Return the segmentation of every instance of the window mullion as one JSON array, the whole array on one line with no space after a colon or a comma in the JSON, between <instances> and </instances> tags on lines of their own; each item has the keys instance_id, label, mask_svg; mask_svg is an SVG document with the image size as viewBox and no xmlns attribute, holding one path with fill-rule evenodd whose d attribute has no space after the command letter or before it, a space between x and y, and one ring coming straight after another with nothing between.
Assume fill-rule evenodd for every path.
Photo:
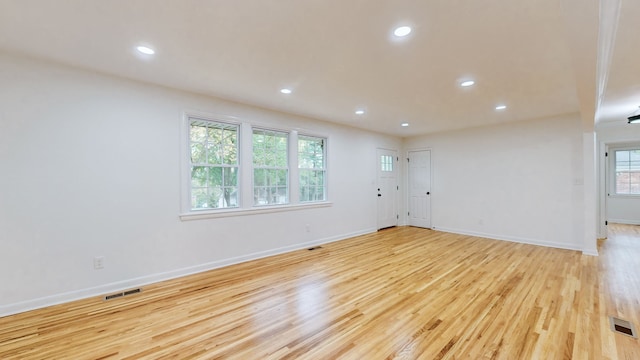
<instances>
[{"instance_id":1,"label":"window mullion","mask_svg":"<svg viewBox=\"0 0 640 360\"><path fill-rule=\"evenodd\" d=\"M289 195L291 203L299 203L300 201L299 191L300 187L299 181L298 156L298 132L293 130L290 134L288 149L289 148L288 156L289 160Z\"/></svg>"},{"instance_id":2,"label":"window mullion","mask_svg":"<svg viewBox=\"0 0 640 360\"><path fill-rule=\"evenodd\" d=\"M251 208L253 203L253 159L252 155L253 151L252 136L252 129L250 124L244 123L241 125L240 152L240 156L241 170L238 175L240 176L240 184L241 190L240 195L240 206L243 208Z\"/></svg>"}]
</instances>

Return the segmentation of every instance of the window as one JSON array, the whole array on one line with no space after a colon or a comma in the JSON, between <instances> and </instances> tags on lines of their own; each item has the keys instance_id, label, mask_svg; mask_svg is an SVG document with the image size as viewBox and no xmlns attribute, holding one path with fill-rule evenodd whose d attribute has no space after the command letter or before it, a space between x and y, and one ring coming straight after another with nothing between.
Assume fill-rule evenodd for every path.
<instances>
[{"instance_id":1,"label":"window","mask_svg":"<svg viewBox=\"0 0 640 360\"><path fill-rule=\"evenodd\" d=\"M380 164L382 173L383 172L393 172L393 156L387 155L381 155L380 160L381 158L381 164Z\"/></svg>"},{"instance_id":2,"label":"window","mask_svg":"<svg viewBox=\"0 0 640 360\"><path fill-rule=\"evenodd\" d=\"M622 195L640 195L640 149L627 149L623 150L617 150L614 152L615 160L615 194Z\"/></svg>"},{"instance_id":3,"label":"window","mask_svg":"<svg viewBox=\"0 0 640 360\"><path fill-rule=\"evenodd\" d=\"M300 202L305 202L322 201L326 200L326 155L325 151L326 145L326 139L322 138L301 135L298 139L298 160L299 176Z\"/></svg>"},{"instance_id":4,"label":"window","mask_svg":"<svg viewBox=\"0 0 640 360\"><path fill-rule=\"evenodd\" d=\"M256 126L225 114L185 113L183 120L183 137L181 171L183 176L180 220L194 220L212 218L219 218L294 210L298 208L316 208L332 206L327 196L327 137L300 135L297 130L283 129L279 130Z\"/></svg>"},{"instance_id":5,"label":"window","mask_svg":"<svg viewBox=\"0 0 640 360\"><path fill-rule=\"evenodd\" d=\"M190 188L191 210L238 207L238 125L229 124L190 118L189 123L190 165Z\"/></svg>"},{"instance_id":6,"label":"window","mask_svg":"<svg viewBox=\"0 0 640 360\"><path fill-rule=\"evenodd\" d=\"M259 129L253 129L253 181L254 205L264 205L287 204L289 200L288 192L289 194L288 179L289 175L288 164L288 133L282 132Z\"/></svg>"}]
</instances>

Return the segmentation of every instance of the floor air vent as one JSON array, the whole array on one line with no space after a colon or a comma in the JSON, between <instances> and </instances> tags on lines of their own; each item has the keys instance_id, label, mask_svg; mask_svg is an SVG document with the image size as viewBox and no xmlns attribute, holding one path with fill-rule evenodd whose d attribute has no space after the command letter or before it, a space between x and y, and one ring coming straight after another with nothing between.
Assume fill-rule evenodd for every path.
<instances>
[{"instance_id":1,"label":"floor air vent","mask_svg":"<svg viewBox=\"0 0 640 360\"><path fill-rule=\"evenodd\" d=\"M141 292L141 288L136 288L138 289L134 289L126 291L123 294L123 296L126 296L134 294L139 293Z\"/></svg>"},{"instance_id":2,"label":"floor air vent","mask_svg":"<svg viewBox=\"0 0 640 360\"><path fill-rule=\"evenodd\" d=\"M107 300L110 300L124 296L124 294L122 293L117 293L115 294L108 295L103 299Z\"/></svg>"},{"instance_id":3,"label":"floor air vent","mask_svg":"<svg viewBox=\"0 0 640 360\"><path fill-rule=\"evenodd\" d=\"M104 296L104 300L110 300L139 293L143 290L141 288L137 288L135 289L127 290L122 292L111 294Z\"/></svg>"},{"instance_id":4,"label":"floor air vent","mask_svg":"<svg viewBox=\"0 0 640 360\"><path fill-rule=\"evenodd\" d=\"M321 246L317 246L313 247L307 249L310 251L318 249L320 249L323 247Z\"/></svg>"},{"instance_id":5,"label":"floor air vent","mask_svg":"<svg viewBox=\"0 0 640 360\"><path fill-rule=\"evenodd\" d=\"M610 324L612 331L620 333L637 339L637 334L631 322L610 316Z\"/></svg>"}]
</instances>

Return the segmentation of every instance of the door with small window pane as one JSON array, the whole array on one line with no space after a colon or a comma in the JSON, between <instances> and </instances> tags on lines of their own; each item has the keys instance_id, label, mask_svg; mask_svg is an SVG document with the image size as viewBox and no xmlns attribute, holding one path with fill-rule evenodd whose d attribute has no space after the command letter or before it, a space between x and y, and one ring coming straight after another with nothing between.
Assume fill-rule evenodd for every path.
<instances>
[{"instance_id":1,"label":"door with small window pane","mask_svg":"<svg viewBox=\"0 0 640 360\"><path fill-rule=\"evenodd\" d=\"M397 160L397 153L395 150L377 149L377 164L377 228L380 229L390 227L397 226L398 222L398 209Z\"/></svg>"}]
</instances>

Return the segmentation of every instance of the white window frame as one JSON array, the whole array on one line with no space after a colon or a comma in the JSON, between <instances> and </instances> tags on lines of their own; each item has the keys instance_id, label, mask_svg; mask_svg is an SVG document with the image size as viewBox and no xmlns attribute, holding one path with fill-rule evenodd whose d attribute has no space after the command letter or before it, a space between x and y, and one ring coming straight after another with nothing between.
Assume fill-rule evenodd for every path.
<instances>
[{"instance_id":1,"label":"white window frame","mask_svg":"<svg viewBox=\"0 0 640 360\"><path fill-rule=\"evenodd\" d=\"M190 212L215 211L219 211L227 209L236 209L241 207L241 193L240 189L241 169L240 153L241 133L241 128L240 124L199 116L188 116L186 120L187 132L187 139L188 167L188 174L187 178L188 186L188 207ZM235 167L224 163L212 165L207 163L195 164L192 162L191 137L191 127L193 122L209 123L213 125L223 127L235 128L236 136L236 162ZM193 191L192 166L198 166L211 168L218 167L222 169L227 168L237 168L237 172L236 177L237 181L235 185L236 191L237 202L235 206L218 207L194 208L192 199ZM224 180L222 186L224 189Z\"/></svg>"},{"instance_id":2,"label":"white window frame","mask_svg":"<svg viewBox=\"0 0 640 360\"><path fill-rule=\"evenodd\" d=\"M299 134L296 145L296 154L298 161L298 171L303 170L319 172L322 172L323 184L322 183L323 195L323 199L317 200L304 200L300 199L300 203L316 203L320 202L327 201L328 197L327 164L327 160L328 138L321 136L305 134ZM323 141L323 166L321 169L315 168L302 168L300 162L300 155L299 142L301 138L319 139ZM300 176L298 173L298 183L300 180ZM302 189L301 185L299 183L299 189Z\"/></svg>"},{"instance_id":3,"label":"white window frame","mask_svg":"<svg viewBox=\"0 0 640 360\"><path fill-rule=\"evenodd\" d=\"M631 194L617 193L617 189L616 172L617 168L616 165L617 161L616 157L617 155L617 151L640 150L640 144L633 145L621 146L613 147L609 148L608 151L610 159L609 164L609 181L610 186L609 193L609 197L624 198L640 198L640 194Z\"/></svg>"},{"instance_id":4,"label":"white window frame","mask_svg":"<svg viewBox=\"0 0 640 360\"><path fill-rule=\"evenodd\" d=\"M334 205L329 199L329 145L330 137L310 131L304 131L304 136L321 138L325 139L325 200L314 202L299 202L298 165L298 129L293 128L289 131L282 129L276 129L266 125L238 119L232 116L194 111L185 111L182 120L180 146L180 173L181 194L179 219L185 221L243 216L318 208L329 207ZM190 118L222 123L239 126L238 139L238 208L219 208L191 210L190 137ZM253 169L252 138L253 128L257 128L289 133L289 142L288 146L289 156L289 204L253 206Z\"/></svg>"},{"instance_id":5,"label":"white window frame","mask_svg":"<svg viewBox=\"0 0 640 360\"><path fill-rule=\"evenodd\" d=\"M290 176L290 141L291 135L289 131L272 129L260 127L252 127L252 135L251 139L252 151L252 177L251 175L252 182L253 206L257 207L286 205L290 204L290 185L291 181ZM274 134L284 135L286 146L285 152L286 162L286 167L260 165L256 165L255 160L255 152L253 148L255 132L261 132L265 135ZM255 183L255 174L256 170L277 171L286 171L285 199L284 202L268 202L264 204L260 204L256 203L257 199L256 191L257 187ZM269 188L273 188L274 186L262 185L260 187L267 189ZM282 186L275 186L277 188Z\"/></svg>"}]
</instances>

